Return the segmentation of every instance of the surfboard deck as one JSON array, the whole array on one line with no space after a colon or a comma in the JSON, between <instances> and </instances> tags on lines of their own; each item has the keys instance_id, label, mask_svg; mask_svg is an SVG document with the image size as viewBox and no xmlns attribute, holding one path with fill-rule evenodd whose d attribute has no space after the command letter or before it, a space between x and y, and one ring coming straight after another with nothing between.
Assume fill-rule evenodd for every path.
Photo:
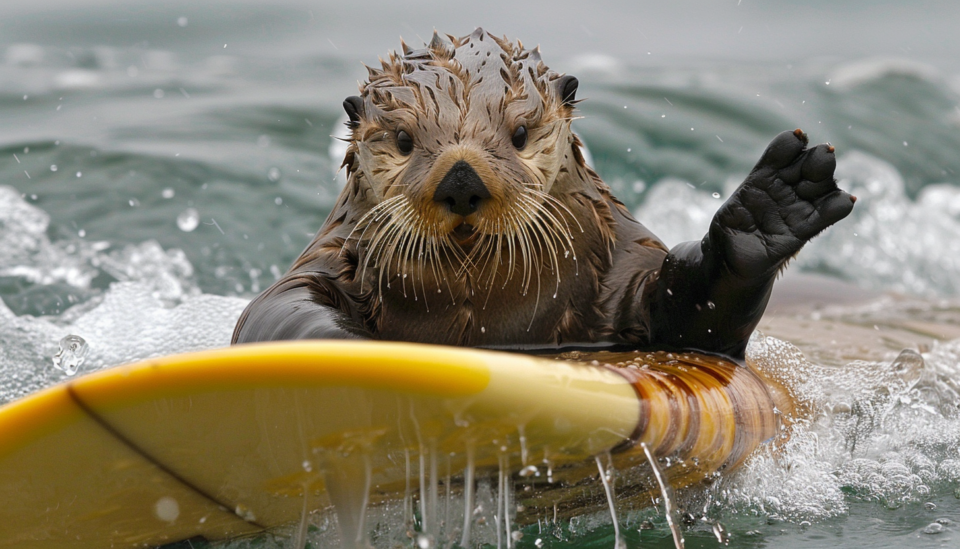
<instances>
[{"instance_id":1,"label":"surfboard deck","mask_svg":"<svg viewBox=\"0 0 960 549\"><path fill-rule=\"evenodd\" d=\"M512 354L401 343L315 341L246 345L148 360L83 376L0 408L0 546L36 549L152 546L197 537L215 540L250 535L300 518L304 493L318 493L321 500L336 481L330 469L345 466L358 468L370 485L372 500L401 493L410 478L402 465L405 455L438 452L450 457L453 470L461 470L471 454L477 467L496 466L499 455L535 452L557 463L584 460L620 444L635 432L642 409L634 387L615 370Z\"/></svg>"}]
</instances>

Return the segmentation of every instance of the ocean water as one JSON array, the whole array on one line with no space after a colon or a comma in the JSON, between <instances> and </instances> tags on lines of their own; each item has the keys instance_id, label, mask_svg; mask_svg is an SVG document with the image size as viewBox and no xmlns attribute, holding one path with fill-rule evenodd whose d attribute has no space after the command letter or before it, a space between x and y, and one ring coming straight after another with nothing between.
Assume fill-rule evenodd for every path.
<instances>
[{"instance_id":1,"label":"ocean water","mask_svg":"<svg viewBox=\"0 0 960 549\"><path fill-rule=\"evenodd\" d=\"M247 301L281 275L310 240L338 195L342 102L386 49L441 31L465 35L477 25L540 45L552 68L579 76L582 118L574 126L589 148L595 168L626 204L669 245L701 237L714 211L750 169L769 139L784 129L803 128L813 141L836 145L840 185L860 198L852 215L808 245L789 268L877 295L873 300L777 313L764 321L749 350L752 363L782 375L810 411L781 451L756 456L743 469L705 489L677 496L691 517L684 529L688 547L903 547L954 547L960 540L960 199L960 41L953 29L960 7L938 2L812 2L802 9L779 3L710 2L513 5L502 1L458 8L436 2L348 4L288 1L270 5L253 2L169 3L49 0L0 6L0 403L66 379L53 362L63 336L80 335L88 345L81 373L137 359L228 344L233 325ZM518 546L613 546L611 519L602 514L549 530L528 527ZM622 510L621 523L629 546L672 547L671 535L656 510ZM293 547L288 537L268 537L226 546ZM318 526L314 546L331 543ZM727 532L718 539L712 525L718 521Z\"/></svg>"}]
</instances>

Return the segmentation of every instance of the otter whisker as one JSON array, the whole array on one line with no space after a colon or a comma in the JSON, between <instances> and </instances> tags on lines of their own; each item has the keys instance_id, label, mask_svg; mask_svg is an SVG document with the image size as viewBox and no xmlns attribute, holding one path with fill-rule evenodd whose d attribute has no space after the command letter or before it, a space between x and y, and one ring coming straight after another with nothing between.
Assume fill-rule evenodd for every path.
<instances>
[{"instance_id":1,"label":"otter whisker","mask_svg":"<svg viewBox=\"0 0 960 549\"><path fill-rule=\"evenodd\" d=\"M505 289L514 272L515 256L516 255L515 242L516 231L515 222L510 214L508 218L509 223L505 229L508 252L507 261L508 259L508 266L506 275L503 284L502 289Z\"/></svg>"},{"instance_id":2,"label":"otter whisker","mask_svg":"<svg viewBox=\"0 0 960 549\"><path fill-rule=\"evenodd\" d=\"M573 219L582 234L584 230L576 216L572 213L568 207L559 200L551 195L538 191L532 194L538 197L542 198L544 206L552 207L557 213L556 218L562 220L568 234L571 233L569 224L567 222L568 218ZM549 212L549 210L544 211Z\"/></svg>"},{"instance_id":3,"label":"otter whisker","mask_svg":"<svg viewBox=\"0 0 960 549\"><path fill-rule=\"evenodd\" d=\"M378 268L378 290L382 295L383 274L389 272L395 256L393 252L399 239L405 234L404 227L415 213L412 208L399 206L394 210L403 210L398 214L392 213L386 222L378 225L368 244L368 253L364 260L364 267L361 275L365 280L365 272L372 258L374 266ZM387 264L383 265L380 258L389 249ZM386 286L390 288L389 278Z\"/></svg>"},{"instance_id":4,"label":"otter whisker","mask_svg":"<svg viewBox=\"0 0 960 549\"><path fill-rule=\"evenodd\" d=\"M565 231L561 232L566 242L564 255L565 259L571 253L575 268L575 276L579 275L579 264L575 249L573 245L573 237L570 232L570 228L566 221L567 217L571 217L580 229L581 233L585 232L579 221L565 205L558 200L551 196L542 193L545 199L542 205L545 206L544 210L544 214L551 218L552 222L555 226L559 225L558 219L563 220ZM558 213L554 216L547 208L552 207Z\"/></svg>"},{"instance_id":5,"label":"otter whisker","mask_svg":"<svg viewBox=\"0 0 960 549\"><path fill-rule=\"evenodd\" d=\"M406 283L408 276L411 277L411 288L413 292L415 302L418 298L412 271L408 273L408 268L412 268L411 261L415 245L421 231L415 230L413 231L406 231L403 239L399 242L398 249L395 254L398 259L399 267L398 274L401 278L402 291L405 298L407 297L406 288ZM420 229L421 220L416 218L414 228Z\"/></svg>"},{"instance_id":6,"label":"otter whisker","mask_svg":"<svg viewBox=\"0 0 960 549\"><path fill-rule=\"evenodd\" d=\"M529 290L529 286L531 273L530 271L531 263L531 255L529 235L529 228L527 224L520 224L519 228L522 236L519 242L519 247L523 261L522 288L522 295L526 296Z\"/></svg>"},{"instance_id":7,"label":"otter whisker","mask_svg":"<svg viewBox=\"0 0 960 549\"><path fill-rule=\"evenodd\" d=\"M544 249L550 257L550 269L555 274L557 282L554 297L559 293L560 279L560 274L558 258L558 254L556 246L556 231L554 227L546 223L542 217L537 217L531 224L538 234L538 246L543 254Z\"/></svg>"},{"instance_id":8,"label":"otter whisker","mask_svg":"<svg viewBox=\"0 0 960 549\"><path fill-rule=\"evenodd\" d=\"M381 213L388 210L392 211L403 206L403 204L406 200L405 196L399 195L378 204L365 214L364 214L344 240L338 255L342 255L344 248L354 234L361 229L361 233L358 238L358 242L362 241L367 230L373 224L374 218L378 218Z\"/></svg>"},{"instance_id":9,"label":"otter whisker","mask_svg":"<svg viewBox=\"0 0 960 549\"><path fill-rule=\"evenodd\" d=\"M427 293L425 285L424 264L426 262L425 251L424 252L426 237L422 230L422 222L418 222L418 230L416 236L416 247L417 253L416 264L418 268L418 278L413 281L414 286L419 279L424 300L424 305L428 313L429 311L429 307Z\"/></svg>"}]
</instances>

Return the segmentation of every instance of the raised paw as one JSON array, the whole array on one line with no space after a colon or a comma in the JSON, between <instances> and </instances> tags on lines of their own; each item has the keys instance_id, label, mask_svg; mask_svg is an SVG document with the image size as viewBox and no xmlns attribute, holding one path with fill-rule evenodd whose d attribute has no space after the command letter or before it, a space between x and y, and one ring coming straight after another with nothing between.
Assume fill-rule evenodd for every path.
<instances>
[{"instance_id":1,"label":"raised paw","mask_svg":"<svg viewBox=\"0 0 960 549\"><path fill-rule=\"evenodd\" d=\"M836 161L833 147L825 143L807 149L807 136L798 129L779 134L769 145L748 177L716 214L711 227L711 237L725 261L737 275L748 278L767 275L797 253L806 242L850 213L856 198L838 188L834 176Z\"/></svg>"}]
</instances>

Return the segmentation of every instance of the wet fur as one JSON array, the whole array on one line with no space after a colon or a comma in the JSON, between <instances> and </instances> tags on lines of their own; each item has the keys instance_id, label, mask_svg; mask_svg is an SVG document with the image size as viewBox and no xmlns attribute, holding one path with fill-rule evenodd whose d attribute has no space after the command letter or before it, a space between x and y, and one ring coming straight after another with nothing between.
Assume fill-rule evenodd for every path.
<instances>
[{"instance_id":1,"label":"wet fur","mask_svg":"<svg viewBox=\"0 0 960 549\"><path fill-rule=\"evenodd\" d=\"M700 242L671 252L627 211L583 159L578 138L571 131L575 103L562 96L563 76L544 66L538 49L530 50L478 30L466 37L435 38L421 51L406 47L371 69L354 105L349 146L343 164L349 179L327 221L288 273L248 306L235 329L234 342L283 339L356 337L473 346L561 346L603 342L631 346L693 347L737 355L762 313L775 275L788 258L758 256L750 247L754 241L737 237L723 224ZM463 219L432 198L443 177L458 160L469 163L492 195L472 214ZM738 299L721 312L733 316L733 331L725 330L724 319L703 311L701 304L719 301L725 293ZM741 210L767 218L734 198L722 207L717 218L743 224ZM464 219L476 228L475 242L461 246L451 233ZM726 267L734 259L758 272L756 277L731 274ZM416 142L411 154L398 151L397 136L402 129ZM510 139L520 124L528 130L527 144L518 151ZM780 189L775 170L756 185ZM796 156L807 153L789 143L782 149ZM812 235L801 238L791 257Z\"/></svg>"}]
</instances>

